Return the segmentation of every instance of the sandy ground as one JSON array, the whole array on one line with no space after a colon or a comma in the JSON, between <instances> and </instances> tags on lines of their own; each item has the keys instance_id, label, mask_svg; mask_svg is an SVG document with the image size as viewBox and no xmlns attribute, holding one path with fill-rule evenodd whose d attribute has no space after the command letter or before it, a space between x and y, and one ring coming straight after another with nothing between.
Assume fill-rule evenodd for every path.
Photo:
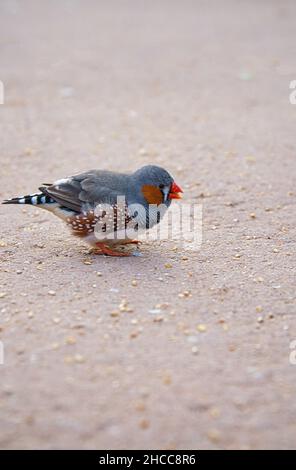
<instances>
[{"instance_id":1,"label":"sandy ground","mask_svg":"<svg viewBox=\"0 0 296 470\"><path fill-rule=\"evenodd\" d=\"M242 448L296 448L296 366L289 364L290 342L296 338L295 299L295 141L296 107L289 103L289 84L295 77L295 2L179 1L2 1L0 8L0 78L5 86L5 104L0 106L1 140L1 199L37 190L39 184L90 168L133 170L148 162L165 166L185 190L184 201L203 204L203 245L198 253L175 248L173 241L144 245L141 258L115 259L91 256L53 215L30 207L0 206L0 269L0 337L5 349L4 365L0 365L0 446L5 449L122 448ZM124 298L130 308L115 315ZM162 310L157 314L149 312L156 308ZM178 296L188 290L190 296Z\"/></svg>"}]
</instances>

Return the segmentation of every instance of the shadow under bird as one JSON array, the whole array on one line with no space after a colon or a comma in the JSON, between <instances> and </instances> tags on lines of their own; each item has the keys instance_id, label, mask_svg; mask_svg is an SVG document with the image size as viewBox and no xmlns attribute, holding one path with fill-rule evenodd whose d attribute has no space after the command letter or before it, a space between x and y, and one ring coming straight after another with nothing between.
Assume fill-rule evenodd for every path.
<instances>
[{"instance_id":1,"label":"shadow under bird","mask_svg":"<svg viewBox=\"0 0 296 470\"><path fill-rule=\"evenodd\" d=\"M59 180L52 184L44 184L39 188L40 192L6 200L2 204L29 204L48 210L61 219L69 226L73 234L82 237L95 248L95 253L112 256L129 256L129 254L115 249L116 246L139 242L127 236L126 229L129 223L135 219L135 229L139 231L148 229L159 223L164 214L171 204L172 199L180 199L182 190L166 170L156 165L147 165L130 174L121 173L104 170L92 170ZM98 238L95 228L99 221L102 227L102 232ZM111 214L107 213L107 206L112 209ZM109 237L111 231L115 234L115 238ZM141 210L134 211L130 208L137 207ZM123 205L117 202L124 201Z\"/></svg>"}]
</instances>

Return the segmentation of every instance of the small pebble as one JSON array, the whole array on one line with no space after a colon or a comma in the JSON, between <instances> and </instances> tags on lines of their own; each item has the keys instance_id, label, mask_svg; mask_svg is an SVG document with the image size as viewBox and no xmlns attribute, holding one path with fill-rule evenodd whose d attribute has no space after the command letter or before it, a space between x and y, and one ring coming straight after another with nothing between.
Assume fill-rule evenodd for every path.
<instances>
[{"instance_id":1,"label":"small pebble","mask_svg":"<svg viewBox=\"0 0 296 470\"><path fill-rule=\"evenodd\" d=\"M191 349L192 354L196 355L197 353L198 355L198 350L197 346L193 346Z\"/></svg>"},{"instance_id":2,"label":"small pebble","mask_svg":"<svg viewBox=\"0 0 296 470\"><path fill-rule=\"evenodd\" d=\"M151 309L147 311L149 312L147 313L154 315L160 314L161 312L161 310L159 309Z\"/></svg>"},{"instance_id":3,"label":"small pebble","mask_svg":"<svg viewBox=\"0 0 296 470\"><path fill-rule=\"evenodd\" d=\"M49 290L48 293L49 295L54 296L56 295L56 292L53 290Z\"/></svg>"}]
</instances>

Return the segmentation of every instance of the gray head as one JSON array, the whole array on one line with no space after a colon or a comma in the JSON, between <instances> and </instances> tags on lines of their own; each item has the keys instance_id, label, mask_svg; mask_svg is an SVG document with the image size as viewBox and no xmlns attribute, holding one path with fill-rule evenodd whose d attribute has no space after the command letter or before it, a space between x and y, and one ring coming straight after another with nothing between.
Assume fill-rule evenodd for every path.
<instances>
[{"instance_id":1,"label":"gray head","mask_svg":"<svg viewBox=\"0 0 296 470\"><path fill-rule=\"evenodd\" d=\"M181 198L180 194L182 191L180 187L175 183L171 175L163 168L155 165L148 165L141 168L132 174L131 177L133 187L133 191L136 201L146 205L153 204L165 204L168 208L172 199L177 199Z\"/></svg>"}]
</instances>

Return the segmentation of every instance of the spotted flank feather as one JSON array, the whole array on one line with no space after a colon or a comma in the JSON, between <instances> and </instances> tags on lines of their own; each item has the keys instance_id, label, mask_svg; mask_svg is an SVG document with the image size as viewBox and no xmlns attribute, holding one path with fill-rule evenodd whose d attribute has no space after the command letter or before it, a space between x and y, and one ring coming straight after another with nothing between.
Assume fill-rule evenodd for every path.
<instances>
[{"instance_id":1,"label":"spotted flank feather","mask_svg":"<svg viewBox=\"0 0 296 470\"><path fill-rule=\"evenodd\" d=\"M127 228L127 224L133 219L128 213L127 208L123 208L113 205L111 210L109 215L103 210L101 215L95 215L94 210L89 210L81 213L77 213L70 215L66 218L66 222L72 230L74 234L83 237L87 236L95 231L95 227L98 222L102 220L102 224L101 228L102 232L108 233L112 232L116 233ZM100 205L96 208L99 209Z\"/></svg>"},{"instance_id":2,"label":"spotted flank feather","mask_svg":"<svg viewBox=\"0 0 296 470\"><path fill-rule=\"evenodd\" d=\"M49 196L42 193L37 193L35 194L34 194L18 197L13 198L3 201L3 204L23 204L36 205L51 204L56 202Z\"/></svg>"}]
</instances>

